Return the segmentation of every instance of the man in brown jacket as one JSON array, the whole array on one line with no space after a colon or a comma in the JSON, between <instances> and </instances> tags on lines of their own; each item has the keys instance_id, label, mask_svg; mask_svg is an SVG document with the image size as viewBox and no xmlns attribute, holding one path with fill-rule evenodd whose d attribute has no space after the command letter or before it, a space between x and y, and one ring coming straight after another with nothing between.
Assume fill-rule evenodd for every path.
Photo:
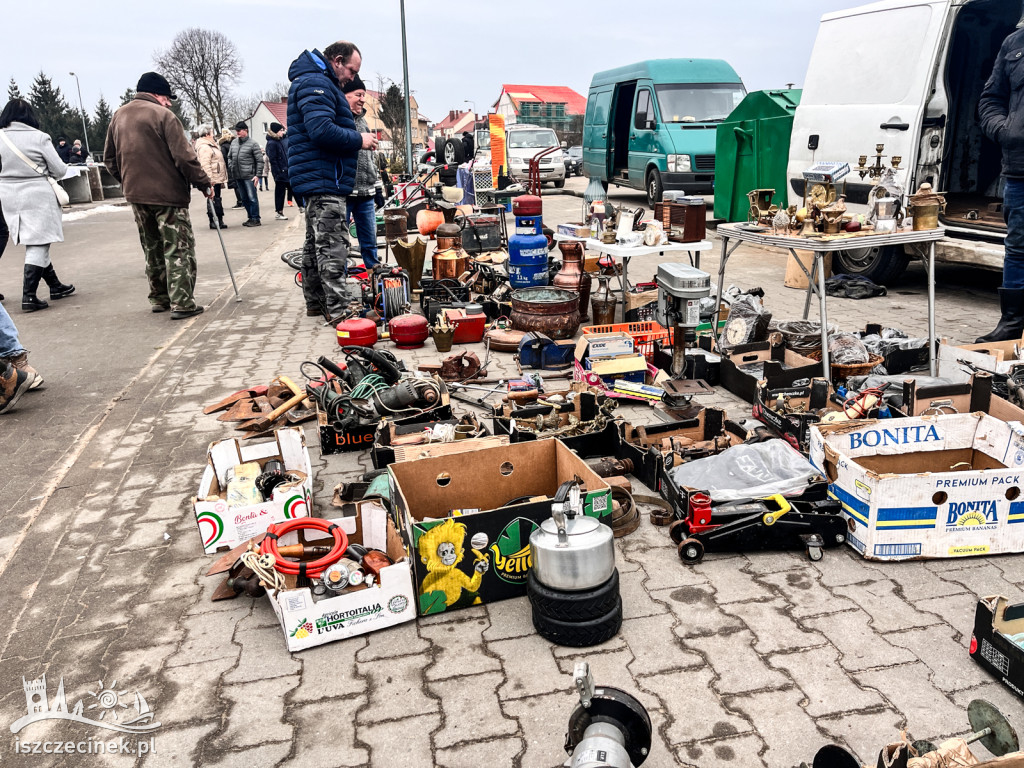
<instances>
[{"instance_id":1,"label":"man in brown jacket","mask_svg":"<svg viewBox=\"0 0 1024 768\"><path fill-rule=\"evenodd\" d=\"M149 298L153 312L171 311L171 319L183 319L203 313L204 308L195 303L194 294L197 269L194 236L188 212L192 185L212 198L212 184L187 139L182 124L169 108L175 97L165 77L149 71L139 79L134 100L116 110L108 129L104 153L104 162L108 170L121 184L126 198L132 205L146 260L146 271L150 286Z\"/></svg>"}]
</instances>

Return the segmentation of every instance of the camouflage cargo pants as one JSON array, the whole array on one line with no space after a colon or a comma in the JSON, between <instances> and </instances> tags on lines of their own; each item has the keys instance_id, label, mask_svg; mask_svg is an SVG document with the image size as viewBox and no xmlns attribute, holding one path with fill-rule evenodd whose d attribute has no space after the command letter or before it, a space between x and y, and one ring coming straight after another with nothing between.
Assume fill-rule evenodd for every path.
<instances>
[{"instance_id":1,"label":"camouflage cargo pants","mask_svg":"<svg viewBox=\"0 0 1024 768\"><path fill-rule=\"evenodd\" d=\"M153 306L170 306L172 310L185 310L195 308L194 292L197 270L194 236L187 208L136 204L132 204L134 214L146 260L146 272L150 287L149 300Z\"/></svg>"},{"instance_id":2,"label":"camouflage cargo pants","mask_svg":"<svg viewBox=\"0 0 1024 768\"><path fill-rule=\"evenodd\" d=\"M305 212L306 230L302 262L302 288L307 309L318 311L326 310L332 318L338 316L350 301L345 285L346 270L350 247L345 197L330 195L316 195L307 199Z\"/></svg>"}]
</instances>

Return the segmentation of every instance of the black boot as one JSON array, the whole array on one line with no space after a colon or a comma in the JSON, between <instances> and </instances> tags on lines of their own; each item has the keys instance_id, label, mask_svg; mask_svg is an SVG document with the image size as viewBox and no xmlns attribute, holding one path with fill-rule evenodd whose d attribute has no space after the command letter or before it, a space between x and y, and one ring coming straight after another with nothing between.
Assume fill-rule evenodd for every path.
<instances>
[{"instance_id":1,"label":"black boot","mask_svg":"<svg viewBox=\"0 0 1024 768\"><path fill-rule=\"evenodd\" d=\"M993 331L977 339L975 343L985 343L1019 339L1024 331L1024 289L1013 289L999 288L1001 316L997 326Z\"/></svg>"},{"instance_id":2,"label":"black boot","mask_svg":"<svg viewBox=\"0 0 1024 768\"><path fill-rule=\"evenodd\" d=\"M43 275L43 268L33 265L26 264L24 268L22 310L26 312L31 312L47 308L50 305L36 296L39 283Z\"/></svg>"},{"instance_id":3,"label":"black boot","mask_svg":"<svg viewBox=\"0 0 1024 768\"><path fill-rule=\"evenodd\" d=\"M228 225L224 222L223 218L218 218L218 221L220 229L223 229L228 228Z\"/></svg>"},{"instance_id":4,"label":"black boot","mask_svg":"<svg viewBox=\"0 0 1024 768\"><path fill-rule=\"evenodd\" d=\"M74 285L66 285L61 283L52 264L49 264L43 271L42 276L49 288L50 296L50 300L56 300L64 298L73 294L76 290Z\"/></svg>"}]
</instances>

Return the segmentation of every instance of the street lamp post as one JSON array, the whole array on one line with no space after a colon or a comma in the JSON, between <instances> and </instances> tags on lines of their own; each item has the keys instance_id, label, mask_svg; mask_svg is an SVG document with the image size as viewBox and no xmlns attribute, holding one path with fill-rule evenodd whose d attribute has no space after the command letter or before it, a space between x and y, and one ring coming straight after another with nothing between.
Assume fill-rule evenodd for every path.
<instances>
[{"instance_id":1,"label":"street lamp post","mask_svg":"<svg viewBox=\"0 0 1024 768\"><path fill-rule=\"evenodd\" d=\"M69 72L71 76L75 77L79 100L83 127L83 140L85 144L86 154L87 158L90 154L90 150L88 140L88 133L85 110L81 94L80 84L78 76L73 72Z\"/></svg>"},{"instance_id":2,"label":"street lamp post","mask_svg":"<svg viewBox=\"0 0 1024 768\"><path fill-rule=\"evenodd\" d=\"M400 0L402 44L405 109L406 147L406 170L408 174L413 174L413 159L411 113L410 92L406 34L405 11L405 0Z\"/></svg>"},{"instance_id":3,"label":"street lamp post","mask_svg":"<svg viewBox=\"0 0 1024 768\"><path fill-rule=\"evenodd\" d=\"M466 103L471 104L473 112L474 118L474 123L475 121L477 116L476 111L475 102L476 101L467 99L463 101Z\"/></svg>"}]
</instances>

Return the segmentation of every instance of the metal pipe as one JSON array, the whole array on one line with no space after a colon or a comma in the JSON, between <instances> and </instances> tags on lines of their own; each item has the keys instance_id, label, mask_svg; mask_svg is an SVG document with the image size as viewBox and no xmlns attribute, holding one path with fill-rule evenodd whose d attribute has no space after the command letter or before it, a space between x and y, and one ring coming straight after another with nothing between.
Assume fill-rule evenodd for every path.
<instances>
[{"instance_id":1,"label":"metal pipe","mask_svg":"<svg viewBox=\"0 0 1024 768\"><path fill-rule=\"evenodd\" d=\"M80 84L78 76L73 72L68 73L75 77L79 100L80 104L80 108L83 126L83 140L85 145L86 155L87 159L90 154L90 150L88 140L88 131L85 111L80 88Z\"/></svg>"},{"instance_id":2,"label":"metal pipe","mask_svg":"<svg viewBox=\"0 0 1024 768\"><path fill-rule=\"evenodd\" d=\"M822 346L822 352L823 374L826 380L830 383L832 382L829 360L825 281L825 271L823 262L824 256L824 252L816 251L814 255L815 260L818 271L818 284ZM821 264L817 263L820 258Z\"/></svg>"},{"instance_id":3,"label":"metal pipe","mask_svg":"<svg viewBox=\"0 0 1024 768\"><path fill-rule=\"evenodd\" d=\"M927 263L928 293L928 328L929 350L929 370L932 377L937 377L937 363L935 357L935 281L934 273L935 265L935 243L933 239L929 245L929 253Z\"/></svg>"},{"instance_id":4,"label":"metal pipe","mask_svg":"<svg viewBox=\"0 0 1024 768\"><path fill-rule=\"evenodd\" d=\"M405 108L406 148L406 172L410 174L414 173L412 143L411 109L409 79L405 13L405 0L400 0L403 70Z\"/></svg>"}]
</instances>

